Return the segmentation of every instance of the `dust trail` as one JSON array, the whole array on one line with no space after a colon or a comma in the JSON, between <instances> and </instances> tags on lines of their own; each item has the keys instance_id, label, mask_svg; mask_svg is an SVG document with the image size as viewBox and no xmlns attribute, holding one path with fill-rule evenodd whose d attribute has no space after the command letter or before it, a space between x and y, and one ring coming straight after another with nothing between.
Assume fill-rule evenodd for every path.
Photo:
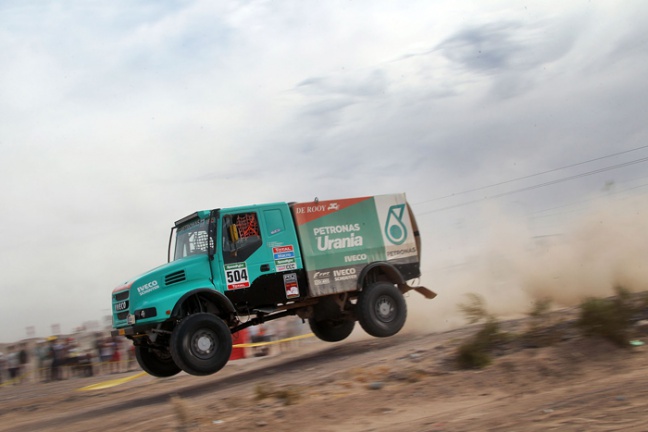
<instances>
[{"instance_id":1,"label":"dust trail","mask_svg":"<svg viewBox=\"0 0 648 432\"><path fill-rule=\"evenodd\" d=\"M556 307L576 306L586 297L612 295L617 285L634 292L648 290L648 195L637 195L632 197L609 197L598 199L585 210L569 220L556 221L552 228L559 234L550 236L535 235L529 231L528 222L497 212L490 212L487 225L489 231L477 252L466 256L465 263L455 268L424 273L422 283L438 292L438 299L427 301L412 293L407 301L410 309L407 330L439 331L457 327L465 324L464 318L458 310L457 305L466 301L465 293L475 293L484 297L490 312L501 318L527 315L536 299L549 298ZM430 262L436 257L429 257L422 267L433 267Z\"/></svg>"}]
</instances>

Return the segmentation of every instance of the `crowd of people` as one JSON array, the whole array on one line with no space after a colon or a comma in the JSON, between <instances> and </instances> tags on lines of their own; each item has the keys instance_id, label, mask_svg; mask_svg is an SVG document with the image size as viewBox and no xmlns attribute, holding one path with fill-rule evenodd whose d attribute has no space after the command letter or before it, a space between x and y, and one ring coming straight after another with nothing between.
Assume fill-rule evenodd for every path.
<instances>
[{"instance_id":1,"label":"crowd of people","mask_svg":"<svg viewBox=\"0 0 648 432\"><path fill-rule=\"evenodd\" d=\"M138 368L134 347L132 342L122 337L111 337L101 333L85 335L80 341L72 337L52 337L41 340L29 340L4 346L4 353L0 351L0 388L9 385L18 385L25 382L50 382L63 380L75 377L86 377L105 374L127 372ZM242 349L246 353L239 358L247 356L256 357L277 354L285 350L290 350L299 341L290 341L293 337L306 333L309 329L299 318L272 321L261 325L250 327L248 331L235 335L234 344L259 343L259 345Z\"/></svg>"},{"instance_id":2,"label":"crowd of people","mask_svg":"<svg viewBox=\"0 0 648 432\"><path fill-rule=\"evenodd\" d=\"M6 347L6 353L0 352L0 385L16 385L26 382L47 382L63 380L73 377L89 377L97 374L118 373L135 369L137 365L132 344L122 338L106 337L97 333L92 347L81 347L74 338L52 337L45 340L38 340L31 348L24 342Z\"/></svg>"},{"instance_id":3,"label":"crowd of people","mask_svg":"<svg viewBox=\"0 0 648 432\"><path fill-rule=\"evenodd\" d=\"M24 376L24 371L27 367L29 360L29 354L27 350L26 344L8 346L8 354L0 353L0 383L2 383L6 380L16 383L21 382Z\"/></svg>"}]
</instances>

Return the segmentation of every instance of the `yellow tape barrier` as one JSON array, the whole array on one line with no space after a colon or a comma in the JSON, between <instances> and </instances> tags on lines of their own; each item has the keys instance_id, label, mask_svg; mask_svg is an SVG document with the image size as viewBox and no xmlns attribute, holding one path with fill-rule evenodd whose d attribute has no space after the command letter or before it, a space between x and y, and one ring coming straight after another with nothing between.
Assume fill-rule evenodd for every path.
<instances>
[{"instance_id":1,"label":"yellow tape barrier","mask_svg":"<svg viewBox=\"0 0 648 432\"><path fill-rule=\"evenodd\" d=\"M87 391L104 389L120 385L138 378L148 374L145 372L141 372L134 375L127 377L106 381L99 383L91 385L78 389L80 391Z\"/></svg>"},{"instance_id":2,"label":"yellow tape barrier","mask_svg":"<svg viewBox=\"0 0 648 432\"><path fill-rule=\"evenodd\" d=\"M6 380L1 383L0 382L0 387L2 387L21 383L22 381L26 379L26 374L21 374L15 378Z\"/></svg>"},{"instance_id":3,"label":"yellow tape barrier","mask_svg":"<svg viewBox=\"0 0 648 432\"><path fill-rule=\"evenodd\" d=\"M147 372L141 372L127 377L106 381L80 388L78 391L86 391L99 390L114 387L147 375ZM306 334L297 336L273 341L251 343L237 344L233 345L233 348L241 348L258 347L298 340L313 337L313 333Z\"/></svg>"},{"instance_id":4,"label":"yellow tape barrier","mask_svg":"<svg viewBox=\"0 0 648 432\"><path fill-rule=\"evenodd\" d=\"M258 347L270 345L298 340L315 336L312 332L308 334L306 334L288 338L272 341L261 342L249 343L237 344L233 345L233 348L241 348Z\"/></svg>"}]
</instances>

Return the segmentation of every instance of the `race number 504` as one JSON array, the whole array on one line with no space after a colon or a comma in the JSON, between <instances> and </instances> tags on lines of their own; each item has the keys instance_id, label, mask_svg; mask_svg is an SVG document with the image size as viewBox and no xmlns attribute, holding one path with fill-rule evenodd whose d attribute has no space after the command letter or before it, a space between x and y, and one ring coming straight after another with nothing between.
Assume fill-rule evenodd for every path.
<instances>
[{"instance_id":1,"label":"race number 504","mask_svg":"<svg viewBox=\"0 0 648 432\"><path fill-rule=\"evenodd\" d=\"M225 276L228 290L246 288L250 286L248 272L247 267L245 263L237 263L225 265Z\"/></svg>"}]
</instances>

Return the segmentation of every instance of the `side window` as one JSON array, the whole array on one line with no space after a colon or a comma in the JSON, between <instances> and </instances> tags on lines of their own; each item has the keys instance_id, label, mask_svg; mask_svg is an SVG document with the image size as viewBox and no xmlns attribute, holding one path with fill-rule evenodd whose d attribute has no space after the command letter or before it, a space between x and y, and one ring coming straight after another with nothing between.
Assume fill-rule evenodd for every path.
<instances>
[{"instance_id":1,"label":"side window","mask_svg":"<svg viewBox=\"0 0 648 432\"><path fill-rule=\"evenodd\" d=\"M223 256L225 264L246 261L262 244L257 214L253 212L248 213L242 213L223 216Z\"/></svg>"},{"instance_id":2,"label":"side window","mask_svg":"<svg viewBox=\"0 0 648 432\"><path fill-rule=\"evenodd\" d=\"M267 230L270 236L272 236L281 232L285 231L285 226L283 218L280 209L272 209L270 210L265 210L264 214Z\"/></svg>"}]
</instances>

